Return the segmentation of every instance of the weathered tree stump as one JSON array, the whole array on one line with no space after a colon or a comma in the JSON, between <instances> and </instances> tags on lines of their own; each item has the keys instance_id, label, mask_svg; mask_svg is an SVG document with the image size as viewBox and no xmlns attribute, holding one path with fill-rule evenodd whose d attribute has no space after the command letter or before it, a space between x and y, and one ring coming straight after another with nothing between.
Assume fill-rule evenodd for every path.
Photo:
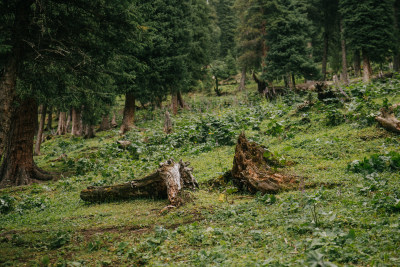
<instances>
[{"instance_id":1,"label":"weathered tree stump","mask_svg":"<svg viewBox=\"0 0 400 267\"><path fill-rule=\"evenodd\" d=\"M243 132L239 137L235 152L232 171L231 172L231 177L233 184L242 190L252 193L260 192L263 193L276 193L281 190L294 188L299 184L295 177L283 174L279 174L276 169L276 168L280 163L267 149L253 142L249 142Z\"/></svg>"},{"instance_id":2,"label":"weathered tree stump","mask_svg":"<svg viewBox=\"0 0 400 267\"><path fill-rule=\"evenodd\" d=\"M172 133L172 121L170 117L170 115L168 111L165 112L164 130L164 131L167 135L168 134Z\"/></svg>"},{"instance_id":3,"label":"weathered tree stump","mask_svg":"<svg viewBox=\"0 0 400 267\"><path fill-rule=\"evenodd\" d=\"M139 198L168 198L170 204L176 207L184 203L184 190L198 188L198 184L192 173L193 169L188 167L190 163L181 161L177 164L171 159L163 163L160 163L160 167L153 173L141 179L115 185L98 187L93 186L89 187L81 192L80 196L82 200L90 202L97 202L134 199Z\"/></svg>"},{"instance_id":4,"label":"weathered tree stump","mask_svg":"<svg viewBox=\"0 0 400 267\"><path fill-rule=\"evenodd\" d=\"M387 109L382 107L381 111L381 115L376 117L375 119L379 122L381 126L390 131L397 132L395 133L400 133L400 120L395 117L394 110L399 107L400 107L400 104L397 104Z\"/></svg>"}]
</instances>

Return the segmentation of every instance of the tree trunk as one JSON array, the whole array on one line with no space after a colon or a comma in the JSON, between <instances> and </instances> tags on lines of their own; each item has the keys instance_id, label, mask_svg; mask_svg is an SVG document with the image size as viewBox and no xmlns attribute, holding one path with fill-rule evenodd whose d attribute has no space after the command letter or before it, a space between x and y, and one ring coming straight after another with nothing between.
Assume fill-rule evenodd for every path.
<instances>
[{"instance_id":1,"label":"tree trunk","mask_svg":"<svg viewBox=\"0 0 400 267\"><path fill-rule=\"evenodd\" d=\"M40 147L42 142L42 138L44 127L46 117L47 113L47 106L45 103L41 108L41 114L39 126L37 135L36 140L35 146L34 155L40 155Z\"/></svg>"},{"instance_id":2,"label":"tree trunk","mask_svg":"<svg viewBox=\"0 0 400 267\"><path fill-rule=\"evenodd\" d=\"M356 77L360 77L361 75L361 62L360 53L359 51L355 51L354 53L354 57L353 59L355 75Z\"/></svg>"},{"instance_id":3,"label":"tree trunk","mask_svg":"<svg viewBox=\"0 0 400 267\"><path fill-rule=\"evenodd\" d=\"M16 83L17 75L17 65L15 57L11 57L6 64L3 74L0 80L0 161L4 150L4 146L7 136L8 131L9 133L11 122L11 117L13 110L12 104L14 100Z\"/></svg>"},{"instance_id":4,"label":"tree trunk","mask_svg":"<svg viewBox=\"0 0 400 267\"><path fill-rule=\"evenodd\" d=\"M170 134L172 131L172 123L169 112L167 110L165 114L164 131L166 134Z\"/></svg>"},{"instance_id":5,"label":"tree trunk","mask_svg":"<svg viewBox=\"0 0 400 267\"><path fill-rule=\"evenodd\" d=\"M11 38L12 51L6 60L2 71L0 71L1 75L0 80L0 160L6 149L5 144L7 140L7 136L11 127L11 118L15 111L13 104L15 99L16 85L18 74L18 68L22 58L24 57L27 52L27 44L24 40L29 31L31 7L33 0L27 0L25 1L19 1L15 9L15 14L9 14L14 17L13 32Z\"/></svg>"},{"instance_id":6,"label":"tree trunk","mask_svg":"<svg viewBox=\"0 0 400 267\"><path fill-rule=\"evenodd\" d=\"M344 38L342 23L340 25L341 36L341 40L342 58L342 82L346 85L348 85L349 81L348 77L347 62L347 56L346 45L346 41Z\"/></svg>"},{"instance_id":7,"label":"tree trunk","mask_svg":"<svg viewBox=\"0 0 400 267\"><path fill-rule=\"evenodd\" d=\"M246 69L245 67L243 68L242 69L240 84L238 88L239 91L242 91L246 89L245 85L246 79Z\"/></svg>"},{"instance_id":8,"label":"tree trunk","mask_svg":"<svg viewBox=\"0 0 400 267\"><path fill-rule=\"evenodd\" d=\"M254 80L257 84L258 92L263 95L264 95L264 92L267 86L266 87L266 82L262 80L259 80L255 73L253 71L253 78Z\"/></svg>"},{"instance_id":9,"label":"tree trunk","mask_svg":"<svg viewBox=\"0 0 400 267\"><path fill-rule=\"evenodd\" d=\"M53 108L51 107L49 107L48 112L48 117L46 129L49 131L53 130L52 129L52 122Z\"/></svg>"},{"instance_id":10,"label":"tree trunk","mask_svg":"<svg viewBox=\"0 0 400 267\"><path fill-rule=\"evenodd\" d=\"M198 184L192 173L193 169L188 167L189 163L180 162L176 163L172 160L168 160L167 162L161 163L159 169L147 176L141 179L111 186L97 187L89 187L81 192L80 196L82 200L90 202L96 202L122 200L126 200L140 198L168 198L171 205L178 206L184 203L184 189L193 189L198 188Z\"/></svg>"},{"instance_id":11,"label":"tree trunk","mask_svg":"<svg viewBox=\"0 0 400 267\"><path fill-rule=\"evenodd\" d=\"M66 133L66 123L67 125L66 118L66 112L60 112L59 115L58 126L57 130L56 135L65 135Z\"/></svg>"},{"instance_id":12,"label":"tree trunk","mask_svg":"<svg viewBox=\"0 0 400 267\"><path fill-rule=\"evenodd\" d=\"M185 109L189 109L189 107L184 101L181 93L180 90L178 90L177 95L178 103L180 108Z\"/></svg>"},{"instance_id":13,"label":"tree trunk","mask_svg":"<svg viewBox=\"0 0 400 267\"><path fill-rule=\"evenodd\" d=\"M87 139L93 138L95 137L95 133L94 126L90 125L86 125L85 129L85 133L84 138Z\"/></svg>"},{"instance_id":14,"label":"tree trunk","mask_svg":"<svg viewBox=\"0 0 400 267\"><path fill-rule=\"evenodd\" d=\"M296 90L296 85L295 76L292 72L291 76L292 84L292 90Z\"/></svg>"},{"instance_id":15,"label":"tree trunk","mask_svg":"<svg viewBox=\"0 0 400 267\"><path fill-rule=\"evenodd\" d=\"M363 81L364 83L368 83L370 81L372 73L372 71L370 63L369 57L364 51L363 53Z\"/></svg>"},{"instance_id":16,"label":"tree trunk","mask_svg":"<svg viewBox=\"0 0 400 267\"><path fill-rule=\"evenodd\" d=\"M400 120L396 118L394 114L394 110L400 106L400 104L398 104L393 106L388 109L382 108L381 111L381 115L377 116L375 119L379 122L381 126L388 130L393 132L400 133Z\"/></svg>"},{"instance_id":17,"label":"tree trunk","mask_svg":"<svg viewBox=\"0 0 400 267\"><path fill-rule=\"evenodd\" d=\"M323 52L322 65L322 69L323 81L325 81L326 80L327 68L328 48L329 50L329 37L327 33L325 31L324 36L324 43Z\"/></svg>"},{"instance_id":18,"label":"tree trunk","mask_svg":"<svg viewBox=\"0 0 400 267\"><path fill-rule=\"evenodd\" d=\"M111 122L111 126L112 128L116 128L118 125L116 121L116 115L114 111L113 114Z\"/></svg>"},{"instance_id":19,"label":"tree trunk","mask_svg":"<svg viewBox=\"0 0 400 267\"><path fill-rule=\"evenodd\" d=\"M273 154L263 147L253 142L249 142L243 133L238 137L238 142L236 146L234 159L233 163L233 167L231 171L231 179L234 185L238 187L240 190L247 191L251 193L261 192L264 193L276 193L281 190L295 188L298 182L294 177L277 173L276 168L280 165L279 160L276 159Z\"/></svg>"},{"instance_id":20,"label":"tree trunk","mask_svg":"<svg viewBox=\"0 0 400 267\"><path fill-rule=\"evenodd\" d=\"M69 110L67 114L66 112L67 117L66 115L66 124L65 129L66 127L66 133L70 133L72 129L71 128L72 114L72 110Z\"/></svg>"},{"instance_id":21,"label":"tree trunk","mask_svg":"<svg viewBox=\"0 0 400 267\"><path fill-rule=\"evenodd\" d=\"M176 115L178 114L178 96L177 92L172 92L171 97L171 102L173 114Z\"/></svg>"},{"instance_id":22,"label":"tree trunk","mask_svg":"<svg viewBox=\"0 0 400 267\"><path fill-rule=\"evenodd\" d=\"M110 120L108 115L104 115L103 117L102 115L102 120L98 131L107 131L111 129L111 127Z\"/></svg>"},{"instance_id":23,"label":"tree trunk","mask_svg":"<svg viewBox=\"0 0 400 267\"><path fill-rule=\"evenodd\" d=\"M0 170L0 188L11 186L25 185L31 183L36 180L49 180L53 177L48 173L39 169L35 164L33 160L33 144L37 119L37 104L33 98L29 98L19 102L21 103L12 114L11 127L6 140L4 158Z\"/></svg>"},{"instance_id":24,"label":"tree trunk","mask_svg":"<svg viewBox=\"0 0 400 267\"><path fill-rule=\"evenodd\" d=\"M82 134L81 114L81 112L80 108L72 108L72 127L71 134L74 136L81 136Z\"/></svg>"},{"instance_id":25,"label":"tree trunk","mask_svg":"<svg viewBox=\"0 0 400 267\"><path fill-rule=\"evenodd\" d=\"M135 102L135 96L131 93L127 93L126 96L123 117L122 124L120 128L120 134L123 134L131 130L131 129L134 125L135 113L135 107L136 109Z\"/></svg>"}]
</instances>

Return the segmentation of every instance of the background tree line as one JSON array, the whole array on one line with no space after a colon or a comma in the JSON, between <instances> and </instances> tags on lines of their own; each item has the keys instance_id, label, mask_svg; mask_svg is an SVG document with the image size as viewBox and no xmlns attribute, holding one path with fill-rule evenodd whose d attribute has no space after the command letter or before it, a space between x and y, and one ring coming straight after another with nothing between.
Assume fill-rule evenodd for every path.
<instances>
[{"instance_id":1,"label":"background tree line","mask_svg":"<svg viewBox=\"0 0 400 267\"><path fill-rule=\"evenodd\" d=\"M343 0L166 0L149 0L92 1L74 0L66 2L55 0L5 0L0 3L0 127L0 186L27 184L36 179L42 180L51 179L52 175L37 167L33 160L34 152L38 154L47 115L47 129L61 135L71 132L73 136L93 137L95 126L101 124L99 130L106 130L117 123L112 111L117 96L124 95L125 103L120 133L126 133L134 124L136 104L149 108L159 108L170 97L173 114L186 107L182 94L198 88L214 88L217 94L221 94L218 86L220 81L241 73L240 90L245 88L246 74L252 72L254 78L265 86L281 82L295 89L296 79L323 80L339 72L343 82L348 83L348 74L360 77L362 69L364 82L368 82L375 68L384 70L390 64L395 71L399 70L399 0L369 0L365 1ZM59 123L57 129L52 129L53 118ZM38 110L42 116L37 126ZM37 134L35 151L32 145Z\"/></svg>"}]
</instances>

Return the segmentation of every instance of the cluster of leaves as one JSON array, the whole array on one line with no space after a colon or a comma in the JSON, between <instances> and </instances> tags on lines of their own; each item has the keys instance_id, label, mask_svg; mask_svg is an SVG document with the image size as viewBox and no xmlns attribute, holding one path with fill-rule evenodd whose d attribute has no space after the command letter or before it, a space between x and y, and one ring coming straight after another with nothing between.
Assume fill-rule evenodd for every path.
<instances>
[{"instance_id":1,"label":"cluster of leaves","mask_svg":"<svg viewBox=\"0 0 400 267\"><path fill-rule=\"evenodd\" d=\"M32 209L41 210L43 210L47 208L49 204L49 200L48 198L44 196L38 197L26 195L22 195L17 201L17 199L13 197L8 195L3 195L5 196L0 197L0 214L6 214L12 211L16 211L22 214L24 211L28 211Z\"/></svg>"},{"instance_id":2,"label":"cluster of leaves","mask_svg":"<svg viewBox=\"0 0 400 267\"><path fill-rule=\"evenodd\" d=\"M356 160L352 162L348 165L348 170L358 173L369 173L388 171L396 171L400 170L400 152L392 151L386 154L373 154L368 158L366 157L362 160Z\"/></svg>"}]
</instances>

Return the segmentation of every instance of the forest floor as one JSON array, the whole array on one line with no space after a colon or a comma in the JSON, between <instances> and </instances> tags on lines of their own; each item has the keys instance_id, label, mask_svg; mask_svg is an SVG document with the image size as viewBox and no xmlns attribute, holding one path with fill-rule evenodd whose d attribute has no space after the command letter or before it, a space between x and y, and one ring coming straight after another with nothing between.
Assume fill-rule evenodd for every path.
<instances>
[{"instance_id":1,"label":"forest floor","mask_svg":"<svg viewBox=\"0 0 400 267\"><path fill-rule=\"evenodd\" d=\"M209 94L192 93L184 98L191 108L172 118L175 131L168 136L163 133L163 110L141 110L137 112L136 128L121 138L117 129L98 133L96 138L88 140L68 136L54 137L42 145L42 155L34 158L38 165L48 170L60 173L58 180L34 185L0 190L0 266L130 266L134 265L171 266L191 265L208 266L400 266L400 172L399 135L380 128L374 119L381 106L400 102L400 78L373 82L367 86L356 84L344 89L352 98L344 103L333 99L317 102L316 93L303 92L295 93L291 92L272 101L268 101L257 96L254 84L249 84L247 91L237 92L234 85L221 87L227 93L220 97ZM190 161L201 189L193 193L195 201L161 215L160 210L168 204L167 200L140 199L128 201L97 204L88 204L79 199L80 191L90 185L107 185L140 178L156 169L159 163L171 157ZM212 188L209 182L232 168L236 137L243 131L252 140L264 145L283 161L294 162L279 171L304 177L304 184L296 190L283 192L276 195L251 195L230 190L232 184L222 188ZM315 105L300 111L296 108L306 99L313 99ZM116 140L131 140L132 144L127 150L119 149Z\"/></svg>"}]
</instances>

